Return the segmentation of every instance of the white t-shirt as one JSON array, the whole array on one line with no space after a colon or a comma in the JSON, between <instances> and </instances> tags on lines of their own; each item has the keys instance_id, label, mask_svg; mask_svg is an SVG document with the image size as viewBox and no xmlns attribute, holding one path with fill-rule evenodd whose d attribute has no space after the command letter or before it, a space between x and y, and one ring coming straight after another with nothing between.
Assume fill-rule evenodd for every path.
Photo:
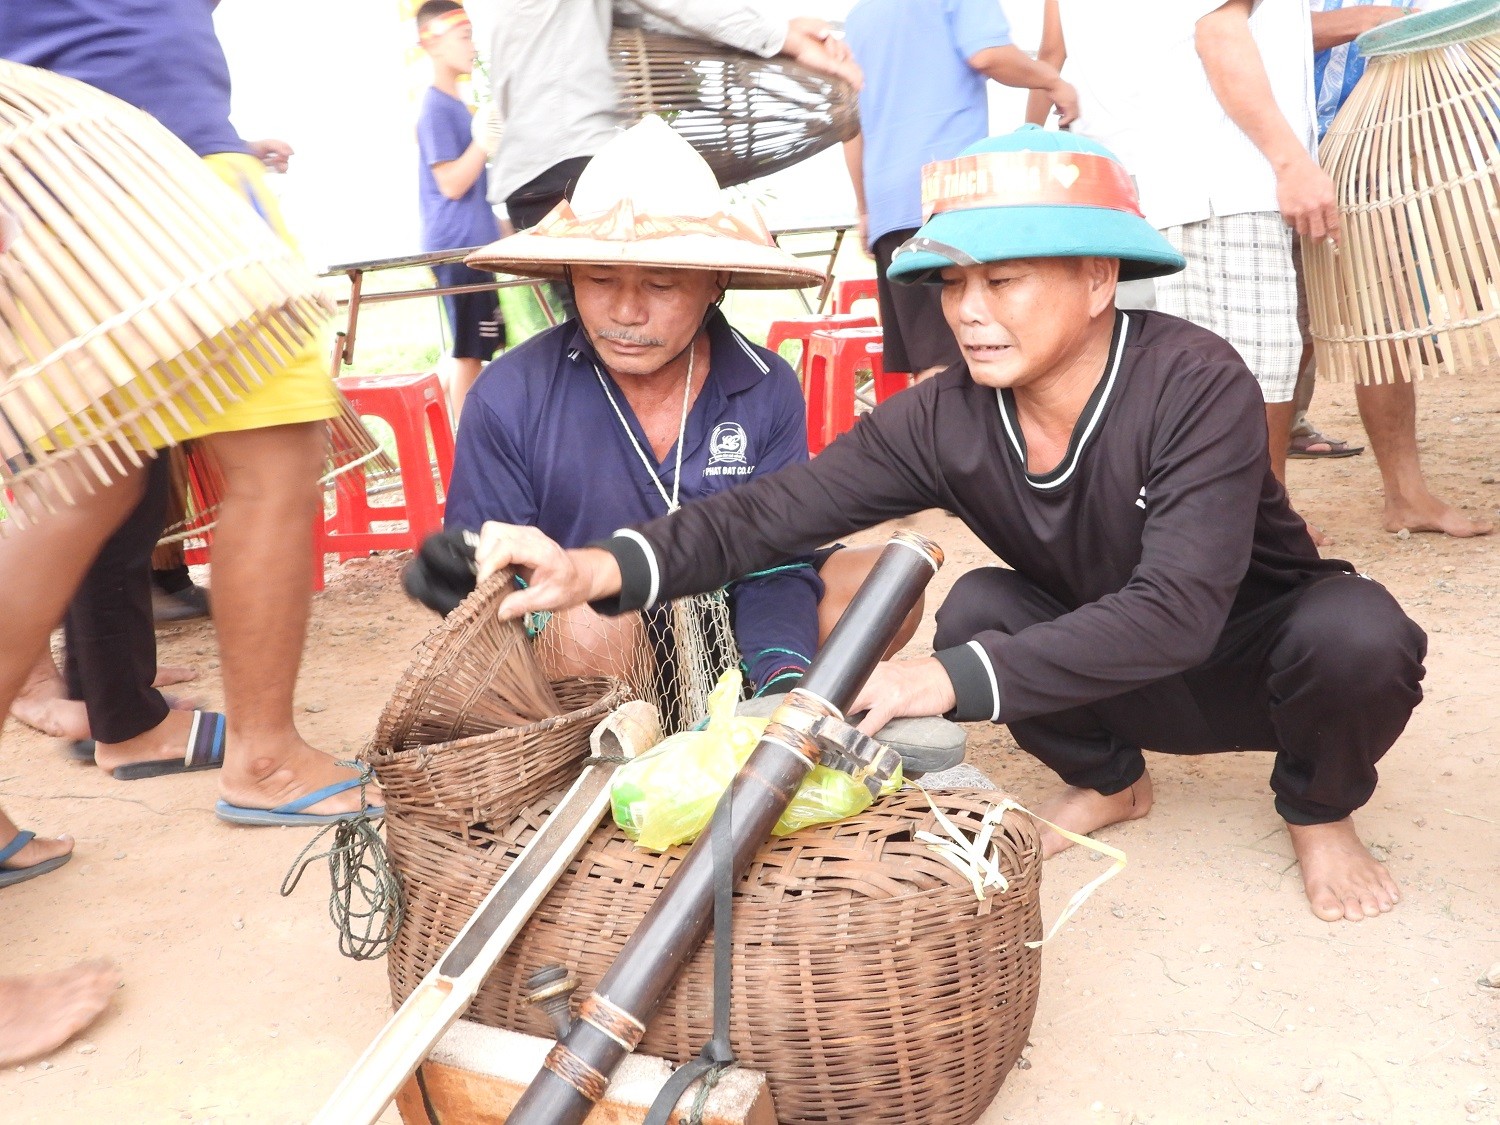
<instances>
[{"instance_id":1,"label":"white t-shirt","mask_svg":"<svg viewBox=\"0 0 1500 1125\"><path fill-rule=\"evenodd\" d=\"M1196 20L1222 6L1224 0L1153 0L1149 3L1127 3L1120 0L1058 0L1067 55L1062 75L1079 91L1080 115L1072 130L1096 139L1116 154L1136 180L1145 216L1157 229L1194 222L1216 215L1278 210L1275 177L1266 159L1219 105L1195 47ZM1315 151L1311 24L1307 0L1256 0L1249 22L1279 108L1310 153Z\"/></svg>"}]
</instances>

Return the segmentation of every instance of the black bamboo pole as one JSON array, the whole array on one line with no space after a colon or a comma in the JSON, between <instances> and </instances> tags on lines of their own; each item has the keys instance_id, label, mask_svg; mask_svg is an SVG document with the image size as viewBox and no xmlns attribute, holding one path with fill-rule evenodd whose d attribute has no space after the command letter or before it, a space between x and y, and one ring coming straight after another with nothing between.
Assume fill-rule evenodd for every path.
<instances>
[{"instance_id":1,"label":"black bamboo pole","mask_svg":"<svg viewBox=\"0 0 1500 1125\"><path fill-rule=\"evenodd\" d=\"M892 538L800 684L770 718L764 736L732 784L733 881L738 882L820 753L807 728L822 716L842 716L868 678L942 561L942 550L921 536L902 531ZM508 1118L508 1125L580 1125L603 1094L612 1071L643 1037L646 1023L708 931L713 912L714 866L708 831L695 844L595 990L583 1003L570 1031L558 1042Z\"/></svg>"}]
</instances>

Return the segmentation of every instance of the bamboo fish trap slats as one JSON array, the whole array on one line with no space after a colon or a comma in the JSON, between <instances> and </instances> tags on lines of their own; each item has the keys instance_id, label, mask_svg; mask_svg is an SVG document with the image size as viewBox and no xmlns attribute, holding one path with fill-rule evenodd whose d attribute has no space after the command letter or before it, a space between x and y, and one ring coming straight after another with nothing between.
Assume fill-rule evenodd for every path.
<instances>
[{"instance_id":1,"label":"bamboo fish trap slats","mask_svg":"<svg viewBox=\"0 0 1500 1125\"><path fill-rule=\"evenodd\" d=\"M284 363L325 321L330 310L314 278L265 223L191 152L149 116L82 83L0 59L0 206L20 219L21 236L11 252L0 257L0 486L13 490L12 513L30 518L73 496L73 489L111 482L173 439L171 426L186 427L220 411Z\"/></svg>"},{"instance_id":2,"label":"bamboo fish trap slats","mask_svg":"<svg viewBox=\"0 0 1500 1125\"><path fill-rule=\"evenodd\" d=\"M630 28L617 28L612 36L611 49L623 116L632 122L647 114L660 115L706 159L724 188L783 169L853 135L858 129L856 93L847 84L818 74L785 58L765 59L718 44Z\"/></svg>"},{"instance_id":3,"label":"bamboo fish trap slats","mask_svg":"<svg viewBox=\"0 0 1500 1125\"><path fill-rule=\"evenodd\" d=\"M1321 161L1335 183L1343 227L1342 246L1304 245L1310 319L1320 374L1378 384L1434 373L1480 372L1500 365L1500 197L1500 33L1429 48L1376 55L1323 139Z\"/></svg>"}]
</instances>

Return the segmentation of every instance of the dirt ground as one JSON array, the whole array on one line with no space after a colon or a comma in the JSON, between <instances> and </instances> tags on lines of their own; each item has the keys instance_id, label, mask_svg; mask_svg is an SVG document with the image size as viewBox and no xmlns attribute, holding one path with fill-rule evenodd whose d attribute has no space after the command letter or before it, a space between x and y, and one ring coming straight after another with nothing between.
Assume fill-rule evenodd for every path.
<instances>
[{"instance_id":1,"label":"dirt ground","mask_svg":"<svg viewBox=\"0 0 1500 1125\"><path fill-rule=\"evenodd\" d=\"M1358 924L1322 924L1307 910L1286 836L1271 806L1265 754L1150 759L1158 800L1150 819L1101 834L1128 853L1130 863L1047 949L1031 1049L982 1122L1500 1121L1500 992L1475 983L1500 957L1500 789L1494 731L1500 719L1500 539L1461 541L1381 532L1377 470L1370 453L1344 461L1292 463L1292 489L1307 517L1334 535L1332 551L1388 585L1431 636L1426 700L1382 767L1382 785L1357 822L1399 879L1405 899L1391 916ZM5 974L47 970L84 957L113 957L126 981L110 1013L48 1059L0 1073L0 1122L306 1122L387 1016L385 965L342 959L325 909L326 873L317 870L287 899L276 888L309 834L301 830L233 828L213 818L213 774L121 784L66 759L61 745L10 723L0 750L0 801L23 826L77 836L77 858L58 872L0 893L0 940ZM314 744L351 756L361 747L415 645L435 620L400 593L396 556L331 567L328 590L319 595L298 694L299 722ZM1443 380L1418 390L1428 473L1446 495L1492 517L1500 500L1500 382ZM1024 801L1038 800L1054 783L998 729L971 728L971 758ZM161 632L162 660L198 666L202 698L219 699L212 629L197 623ZM949 550L929 603L986 554L953 518L931 512L914 521ZM1099 868L1078 848L1048 863L1043 890L1047 919ZM1349 387L1321 388L1314 416L1326 432L1359 437Z\"/></svg>"}]
</instances>

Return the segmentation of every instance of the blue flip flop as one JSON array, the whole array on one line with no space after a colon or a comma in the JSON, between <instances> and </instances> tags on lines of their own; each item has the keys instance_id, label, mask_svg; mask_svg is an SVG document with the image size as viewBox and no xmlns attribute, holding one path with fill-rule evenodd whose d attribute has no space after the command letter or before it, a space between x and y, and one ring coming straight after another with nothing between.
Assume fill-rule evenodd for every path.
<instances>
[{"instance_id":1,"label":"blue flip flop","mask_svg":"<svg viewBox=\"0 0 1500 1125\"><path fill-rule=\"evenodd\" d=\"M181 759L132 763L117 767L111 771L113 778L120 780L134 780L220 768L224 757L226 720L224 714L210 711L194 710L184 754Z\"/></svg>"},{"instance_id":2,"label":"blue flip flop","mask_svg":"<svg viewBox=\"0 0 1500 1125\"><path fill-rule=\"evenodd\" d=\"M0 888L20 883L50 872L62 866L72 858L72 852L27 867L8 869L2 866L35 838L35 833L30 831L19 831L10 843L0 850Z\"/></svg>"},{"instance_id":3,"label":"blue flip flop","mask_svg":"<svg viewBox=\"0 0 1500 1125\"><path fill-rule=\"evenodd\" d=\"M359 811L336 814L312 814L301 811L325 799L365 784L367 778L355 777L326 786L270 810L233 805L221 799L215 804L215 814L221 819L231 823L254 826L315 826L332 824L364 816L375 818L383 816L384 806L367 806Z\"/></svg>"}]
</instances>

